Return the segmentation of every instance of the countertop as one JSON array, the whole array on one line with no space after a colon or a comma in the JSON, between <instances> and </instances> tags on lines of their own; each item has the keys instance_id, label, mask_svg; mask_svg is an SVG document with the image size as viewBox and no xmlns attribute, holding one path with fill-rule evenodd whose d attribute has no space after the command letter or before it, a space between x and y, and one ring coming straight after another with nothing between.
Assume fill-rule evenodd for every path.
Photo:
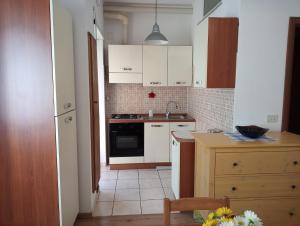
<instances>
[{"instance_id":1,"label":"countertop","mask_svg":"<svg viewBox=\"0 0 300 226\"><path fill-rule=\"evenodd\" d=\"M147 114L140 114L141 117L137 119L116 119L108 118L108 123L148 123L171 122L195 122L196 120L187 114L171 114L169 118L167 118L166 119L165 114L154 114L154 116L150 118L149 117ZM185 116L183 118L179 117L181 116Z\"/></svg>"},{"instance_id":2,"label":"countertop","mask_svg":"<svg viewBox=\"0 0 300 226\"><path fill-rule=\"evenodd\" d=\"M176 139L175 140L181 143L182 142L195 142L195 139L191 131L173 131L171 132L172 136Z\"/></svg>"},{"instance_id":3,"label":"countertop","mask_svg":"<svg viewBox=\"0 0 300 226\"><path fill-rule=\"evenodd\" d=\"M285 132L270 132L266 134L266 135L274 139L274 141L252 141L248 142L242 141L234 141L228 137L223 134L219 134L197 133L193 133L193 135L196 141L207 147L212 148L233 148L256 147L258 146L263 147L270 147L283 146L287 147L300 146L300 136L291 133Z\"/></svg>"}]
</instances>

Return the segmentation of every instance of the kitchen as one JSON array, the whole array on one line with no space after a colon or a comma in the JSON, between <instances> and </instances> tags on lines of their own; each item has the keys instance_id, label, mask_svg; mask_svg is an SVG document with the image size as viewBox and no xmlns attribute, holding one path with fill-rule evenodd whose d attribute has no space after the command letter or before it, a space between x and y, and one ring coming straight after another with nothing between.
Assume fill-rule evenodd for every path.
<instances>
[{"instance_id":1,"label":"kitchen","mask_svg":"<svg viewBox=\"0 0 300 226\"><path fill-rule=\"evenodd\" d=\"M1 192L0 225L61 226L112 225L170 225L168 210L181 211L191 210L176 204L187 201L206 204L208 199L219 204L211 209L230 206L236 215L250 208L250 214L257 224L299 226L300 194L300 138L299 104L299 70L300 4L298 0L185 0L44 0L40 1L24 0L15 1L3 0L0 4L1 57L0 108L0 163ZM178 224L194 221L201 222L208 212L195 211L194 215L182 213L173 214L172 219Z\"/></svg>"}]
</instances>

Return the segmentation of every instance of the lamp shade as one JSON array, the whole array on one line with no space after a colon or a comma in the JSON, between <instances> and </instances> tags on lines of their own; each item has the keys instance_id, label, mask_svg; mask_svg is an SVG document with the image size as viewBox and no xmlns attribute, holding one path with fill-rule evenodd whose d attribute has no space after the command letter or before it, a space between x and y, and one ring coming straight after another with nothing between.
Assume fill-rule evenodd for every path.
<instances>
[{"instance_id":1,"label":"lamp shade","mask_svg":"<svg viewBox=\"0 0 300 226\"><path fill-rule=\"evenodd\" d=\"M156 22L153 26L153 30L152 31L147 37L145 40L146 45L147 44L160 45L164 45L168 44L168 40L167 39L164 35L160 33L160 29L158 24Z\"/></svg>"}]
</instances>

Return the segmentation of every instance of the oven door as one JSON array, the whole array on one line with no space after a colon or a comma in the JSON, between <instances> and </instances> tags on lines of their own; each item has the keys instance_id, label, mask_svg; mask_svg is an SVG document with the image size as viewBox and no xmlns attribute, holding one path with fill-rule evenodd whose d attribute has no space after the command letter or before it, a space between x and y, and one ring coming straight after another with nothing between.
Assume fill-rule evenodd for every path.
<instances>
[{"instance_id":1,"label":"oven door","mask_svg":"<svg viewBox=\"0 0 300 226\"><path fill-rule=\"evenodd\" d=\"M110 127L110 157L125 157L140 156L144 156L144 124L142 123L130 123L128 124L111 124Z\"/></svg>"}]
</instances>

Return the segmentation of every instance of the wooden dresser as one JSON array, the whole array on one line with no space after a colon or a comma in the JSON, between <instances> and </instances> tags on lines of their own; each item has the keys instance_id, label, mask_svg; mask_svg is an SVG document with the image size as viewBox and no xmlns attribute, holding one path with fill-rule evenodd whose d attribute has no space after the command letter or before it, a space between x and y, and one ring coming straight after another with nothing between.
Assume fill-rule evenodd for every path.
<instances>
[{"instance_id":1,"label":"wooden dresser","mask_svg":"<svg viewBox=\"0 0 300 226\"><path fill-rule=\"evenodd\" d=\"M280 226L278 225L296 226L300 226L300 136L288 133L283 133L276 132L267 134L277 141L263 142L236 142L227 137L222 134L194 134L196 141L195 166L195 197L212 197L219 198L227 196L231 199L231 206L237 215L245 210L253 210L262 218L265 226Z\"/></svg>"}]
</instances>

